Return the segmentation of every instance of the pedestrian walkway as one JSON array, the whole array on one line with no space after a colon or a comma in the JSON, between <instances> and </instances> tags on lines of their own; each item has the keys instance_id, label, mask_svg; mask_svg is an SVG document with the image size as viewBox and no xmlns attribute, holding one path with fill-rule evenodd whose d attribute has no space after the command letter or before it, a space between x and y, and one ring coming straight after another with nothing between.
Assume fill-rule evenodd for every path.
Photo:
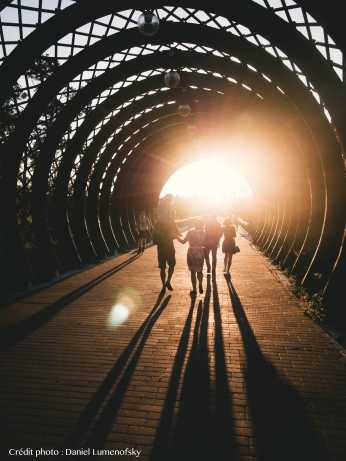
<instances>
[{"instance_id":1,"label":"pedestrian walkway","mask_svg":"<svg viewBox=\"0 0 346 461\"><path fill-rule=\"evenodd\" d=\"M73 276L39 293L34 294L14 305L2 308L0 325L2 329L1 346L2 377L0 382L2 449L26 447L49 450L55 448L62 454L87 453L95 448L95 459L114 459L122 453L101 450L127 450L121 459L134 459L137 455L142 460L179 460L342 461L346 460L346 360L329 336L304 314L296 299L265 257L257 251L244 236L238 240L241 252L234 257L232 280L226 280L222 273L221 254L216 276L205 278L205 293L192 301L189 294L190 283L185 261L186 247L177 243L177 265L173 280L174 291L161 294L155 247L148 249L143 256L125 255ZM58 459L52 454L39 459Z\"/></svg>"}]
</instances>

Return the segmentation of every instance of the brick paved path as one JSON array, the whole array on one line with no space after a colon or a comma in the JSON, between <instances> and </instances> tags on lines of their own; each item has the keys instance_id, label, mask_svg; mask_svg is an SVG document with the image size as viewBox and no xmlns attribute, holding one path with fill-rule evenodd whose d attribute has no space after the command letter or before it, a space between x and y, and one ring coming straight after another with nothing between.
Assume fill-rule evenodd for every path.
<instances>
[{"instance_id":1,"label":"brick paved path","mask_svg":"<svg viewBox=\"0 0 346 461\"><path fill-rule=\"evenodd\" d=\"M221 261L215 278L208 279L205 293L192 302L189 293L189 279L185 263L186 248L177 243L177 266L173 281L174 291L159 298L160 285L154 247L137 259L125 255L67 279L54 286L2 310L1 321L1 380L0 384L2 447L39 447L64 449L99 448L115 449L130 448L141 449L141 460L200 460L321 461L346 459L346 361L332 341L321 329L303 314L295 299L265 258L244 237L238 240L242 251L235 257L231 284L223 277ZM113 456L95 456L95 459L118 459ZM58 459L48 456L39 459Z\"/></svg>"}]
</instances>

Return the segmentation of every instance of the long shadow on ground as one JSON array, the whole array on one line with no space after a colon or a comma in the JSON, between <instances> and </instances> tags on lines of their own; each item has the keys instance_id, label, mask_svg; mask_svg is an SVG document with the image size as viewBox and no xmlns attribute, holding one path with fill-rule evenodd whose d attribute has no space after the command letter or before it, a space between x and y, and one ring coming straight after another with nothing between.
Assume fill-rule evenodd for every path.
<instances>
[{"instance_id":1,"label":"long shadow on ground","mask_svg":"<svg viewBox=\"0 0 346 461\"><path fill-rule=\"evenodd\" d=\"M212 279L213 290L214 324L215 324L214 331L215 367L215 415L213 427L214 427L214 442L213 446L214 452L217 451L219 461L237 460L239 455L235 440L234 419L232 405L233 401L232 394L229 389L229 379L227 369L224 345L222 319L215 273Z\"/></svg>"},{"instance_id":2,"label":"long shadow on ground","mask_svg":"<svg viewBox=\"0 0 346 461\"><path fill-rule=\"evenodd\" d=\"M169 303L171 296L167 296L163 301L164 293L161 292L154 306L149 315L135 334L126 348L122 353L111 370L109 372L89 403L81 414L78 422L73 430L65 439L64 445L66 448L85 447L101 448L103 447L115 421L118 411L146 342L154 325L163 311Z\"/></svg>"},{"instance_id":3,"label":"long shadow on ground","mask_svg":"<svg viewBox=\"0 0 346 461\"><path fill-rule=\"evenodd\" d=\"M231 398L228 388L227 373L223 345L220 309L217 292L216 281L213 281L215 330L214 335L215 361L215 385L212 381L210 366L211 358L209 353L208 332L211 291L210 277L208 277L206 294L203 303L201 300L197 306L191 347L188 357L179 395L179 385L187 352L195 303L192 301L178 347L173 366L168 390L154 444L151 457L151 461L168 460L175 461L200 460L235 460L236 449L233 440L233 420L231 412ZM177 415L174 419L174 411L177 404L180 406Z\"/></svg>"},{"instance_id":4,"label":"long shadow on ground","mask_svg":"<svg viewBox=\"0 0 346 461\"><path fill-rule=\"evenodd\" d=\"M296 389L281 376L269 360L265 358L262 352L247 318L246 314L230 278L226 277L233 309L241 334L246 358L245 379L251 416L254 428L258 461L306 461L310 460L319 461L326 461L330 459L325 445L321 436L314 425L306 410L304 402Z\"/></svg>"},{"instance_id":5,"label":"long shadow on ground","mask_svg":"<svg viewBox=\"0 0 346 461\"><path fill-rule=\"evenodd\" d=\"M0 330L0 350L6 350L13 346L34 332L57 315L63 308L83 295L99 284L137 259L137 255L131 257L127 260L107 271L85 284L72 291L51 304L45 307L39 312L26 319L21 321L13 326L1 329Z\"/></svg>"},{"instance_id":6,"label":"long shadow on ground","mask_svg":"<svg viewBox=\"0 0 346 461\"><path fill-rule=\"evenodd\" d=\"M187 318L184 326L177 350L173 364L170 380L157 431L152 450L151 459L157 461L164 459L168 460L168 456L170 447L170 437L172 429L175 408L178 397L179 382L181 377L185 359L187 354L189 338L192 325L193 314L195 307L196 297L192 297L191 303Z\"/></svg>"}]
</instances>

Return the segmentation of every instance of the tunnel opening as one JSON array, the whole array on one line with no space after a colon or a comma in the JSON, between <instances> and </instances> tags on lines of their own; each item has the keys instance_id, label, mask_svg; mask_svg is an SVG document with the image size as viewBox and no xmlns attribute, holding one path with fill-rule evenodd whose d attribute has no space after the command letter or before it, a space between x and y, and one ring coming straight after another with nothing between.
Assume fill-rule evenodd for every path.
<instances>
[{"instance_id":1,"label":"tunnel opening","mask_svg":"<svg viewBox=\"0 0 346 461\"><path fill-rule=\"evenodd\" d=\"M163 187L159 197L162 198L169 194L175 196L175 207L178 218L187 218L191 216L204 215L213 213L222 216L233 215L237 212L238 213L242 203L249 207L253 196L253 192L245 177L241 175L225 154L215 153L215 146L210 146L210 148L199 154L199 158L179 168L176 172L172 174Z\"/></svg>"}]
</instances>

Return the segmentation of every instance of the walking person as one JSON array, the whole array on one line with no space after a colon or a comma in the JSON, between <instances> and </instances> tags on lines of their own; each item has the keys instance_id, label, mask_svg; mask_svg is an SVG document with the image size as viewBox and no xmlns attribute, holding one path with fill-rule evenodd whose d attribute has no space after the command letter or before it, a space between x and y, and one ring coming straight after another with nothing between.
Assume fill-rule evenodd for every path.
<instances>
[{"instance_id":1,"label":"walking person","mask_svg":"<svg viewBox=\"0 0 346 461\"><path fill-rule=\"evenodd\" d=\"M145 249L149 231L149 222L146 214L144 210L142 210L139 215L138 220L137 231L138 229L138 254L143 254Z\"/></svg>"},{"instance_id":2,"label":"walking person","mask_svg":"<svg viewBox=\"0 0 346 461\"><path fill-rule=\"evenodd\" d=\"M158 266L160 270L160 276L162 284L162 291L165 291L167 287L170 291L174 290L171 284L171 280L173 275L176 262L175 253L174 240L180 238L180 233L173 218L174 213L172 209L172 201L170 196L168 199L164 200L164 207L162 204L153 232L153 241L157 246ZM166 208L165 212L161 212ZM168 266L167 274L166 272Z\"/></svg>"},{"instance_id":3,"label":"walking person","mask_svg":"<svg viewBox=\"0 0 346 461\"><path fill-rule=\"evenodd\" d=\"M228 217L224 222L223 228L223 232L224 238L222 245L222 251L224 254L224 273L229 275L232 261L233 254L238 253L239 249L236 245L235 239L236 237L236 232L235 227L232 222Z\"/></svg>"},{"instance_id":4,"label":"walking person","mask_svg":"<svg viewBox=\"0 0 346 461\"><path fill-rule=\"evenodd\" d=\"M203 293L203 268L205 255L204 251L205 237L205 233L203 229L203 222L196 219L194 229L188 231L184 239L178 238L179 242L183 244L187 242L189 243L189 247L187 253L187 264L189 269L191 273L191 277L192 289L190 292L191 295L196 295L197 291L197 279L199 286L199 293Z\"/></svg>"},{"instance_id":5,"label":"walking person","mask_svg":"<svg viewBox=\"0 0 346 461\"><path fill-rule=\"evenodd\" d=\"M205 257L207 268L207 273L210 273L211 268L214 274L216 270L217 260L217 252L219 245L220 240L222 233L222 228L215 215L209 215L206 221L205 230ZM211 267L210 260L210 252L212 255L212 265Z\"/></svg>"}]
</instances>

